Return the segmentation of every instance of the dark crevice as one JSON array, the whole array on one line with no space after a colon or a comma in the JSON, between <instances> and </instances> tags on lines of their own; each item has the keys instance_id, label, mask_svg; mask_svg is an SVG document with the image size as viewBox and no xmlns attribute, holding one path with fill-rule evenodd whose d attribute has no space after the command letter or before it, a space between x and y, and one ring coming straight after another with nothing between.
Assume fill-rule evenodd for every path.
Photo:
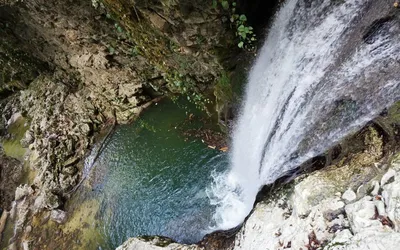
<instances>
[{"instance_id":1,"label":"dark crevice","mask_svg":"<svg viewBox=\"0 0 400 250\"><path fill-rule=\"evenodd\" d=\"M389 16L374 21L366 30L364 33L363 37L363 41L368 44L373 44L378 37L381 32L384 32L384 29L387 23L393 20L394 16Z\"/></svg>"},{"instance_id":2,"label":"dark crevice","mask_svg":"<svg viewBox=\"0 0 400 250\"><path fill-rule=\"evenodd\" d=\"M237 3L238 9L238 13L245 14L247 18L249 23L254 29L257 34L262 34L262 35L266 33L266 28L271 21L279 5L280 1L276 0L269 1L263 0L256 0L250 1L242 0L238 0Z\"/></svg>"}]
</instances>

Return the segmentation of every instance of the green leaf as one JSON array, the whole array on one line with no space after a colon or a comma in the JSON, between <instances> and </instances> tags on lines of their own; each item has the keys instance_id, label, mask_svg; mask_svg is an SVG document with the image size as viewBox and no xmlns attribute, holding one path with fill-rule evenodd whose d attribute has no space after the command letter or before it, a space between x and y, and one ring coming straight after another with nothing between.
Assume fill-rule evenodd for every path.
<instances>
[{"instance_id":1,"label":"green leaf","mask_svg":"<svg viewBox=\"0 0 400 250\"><path fill-rule=\"evenodd\" d=\"M236 2L232 2L232 6L236 7L234 6L236 6Z\"/></svg>"},{"instance_id":2,"label":"green leaf","mask_svg":"<svg viewBox=\"0 0 400 250\"><path fill-rule=\"evenodd\" d=\"M238 47L241 48L243 48L244 44L244 42L242 41L238 43Z\"/></svg>"},{"instance_id":3,"label":"green leaf","mask_svg":"<svg viewBox=\"0 0 400 250\"><path fill-rule=\"evenodd\" d=\"M225 8L225 10L229 9L229 5L228 1L222 1L221 4L224 10Z\"/></svg>"},{"instance_id":4,"label":"green leaf","mask_svg":"<svg viewBox=\"0 0 400 250\"><path fill-rule=\"evenodd\" d=\"M116 53L115 52L115 49L114 48L110 46L108 49L109 49L109 53L112 54Z\"/></svg>"},{"instance_id":5,"label":"green leaf","mask_svg":"<svg viewBox=\"0 0 400 250\"><path fill-rule=\"evenodd\" d=\"M238 28L239 33L240 32L243 32L245 28L245 26L244 25L240 25Z\"/></svg>"},{"instance_id":6,"label":"green leaf","mask_svg":"<svg viewBox=\"0 0 400 250\"><path fill-rule=\"evenodd\" d=\"M247 17L246 16L242 14L241 16L240 14L240 21L244 22L247 21Z\"/></svg>"},{"instance_id":7,"label":"green leaf","mask_svg":"<svg viewBox=\"0 0 400 250\"><path fill-rule=\"evenodd\" d=\"M213 9L217 8L217 0L213 0L212 4L212 8L215 8Z\"/></svg>"}]
</instances>

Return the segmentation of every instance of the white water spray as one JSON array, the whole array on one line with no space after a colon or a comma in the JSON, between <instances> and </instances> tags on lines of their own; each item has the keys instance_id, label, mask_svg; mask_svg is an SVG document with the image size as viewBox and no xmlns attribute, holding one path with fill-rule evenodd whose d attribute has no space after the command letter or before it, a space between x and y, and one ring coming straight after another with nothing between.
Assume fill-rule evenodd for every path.
<instances>
[{"instance_id":1,"label":"white water spray","mask_svg":"<svg viewBox=\"0 0 400 250\"><path fill-rule=\"evenodd\" d=\"M400 58L400 24L392 9L392 1L380 0L288 0L277 14L264 45L250 74L243 107L233 135L233 147L231 153L231 168L226 174L214 176L214 182L207 192L212 203L218 207L214 217L216 225L214 229L228 229L239 225L252 209L257 193L261 187L274 181L307 160L323 152L350 133L360 128L395 101L400 99Z\"/></svg>"}]
</instances>

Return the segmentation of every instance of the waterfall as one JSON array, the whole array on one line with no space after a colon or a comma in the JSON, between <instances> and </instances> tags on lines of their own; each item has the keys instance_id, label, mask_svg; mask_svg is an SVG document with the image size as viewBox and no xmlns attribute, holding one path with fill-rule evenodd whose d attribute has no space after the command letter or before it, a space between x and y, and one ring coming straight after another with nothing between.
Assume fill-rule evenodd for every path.
<instances>
[{"instance_id":1,"label":"waterfall","mask_svg":"<svg viewBox=\"0 0 400 250\"><path fill-rule=\"evenodd\" d=\"M234 130L230 170L222 175L215 175L213 184L207 190L211 203L217 207L213 229L228 229L239 225L252 209L257 193L263 185L270 184L307 160L325 151L350 133L359 129L384 109L400 99L400 24L392 0L287 0L277 13L268 33L266 40L248 77L248 83L241 112Z\"/></svg>"}]
</instances>

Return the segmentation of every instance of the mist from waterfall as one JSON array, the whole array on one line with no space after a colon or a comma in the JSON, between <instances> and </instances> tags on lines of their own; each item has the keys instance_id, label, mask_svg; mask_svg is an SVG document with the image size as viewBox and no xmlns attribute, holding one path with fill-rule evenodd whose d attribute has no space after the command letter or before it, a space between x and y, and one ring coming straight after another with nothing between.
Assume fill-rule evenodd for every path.
<instances>
[{"instance_id":1,"label":"mist from waterfall","mask_svg":"<svg viewBox=\"0 0 400 250\"><path fill-rule=\"evenodd\" d=\"M211 203L217 207L214 219L213 229L228 229L239 225L250 212L258 192L263 185L269 184L307 160L323 152L349 134L360 128L376 116L384 109L400 99L400 62L399 58L400 46L400 27L398 18L392 12L392 1L380 0L286 0L276 15L265 42L249 75L247 88L242 109L234 130L230 170L223 174L215 174L213 183L207 190Z\"/></svg>"}]
</instances>

